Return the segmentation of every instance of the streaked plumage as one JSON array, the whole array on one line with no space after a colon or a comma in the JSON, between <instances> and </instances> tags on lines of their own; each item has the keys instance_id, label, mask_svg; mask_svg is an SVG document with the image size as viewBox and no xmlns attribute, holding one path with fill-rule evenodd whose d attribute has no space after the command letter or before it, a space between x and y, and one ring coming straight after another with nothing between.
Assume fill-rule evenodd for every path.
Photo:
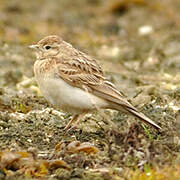
<instances>
[{"instance_id":1,"label":"streaked plumage","mask_svg":"<svg viewBox=\"0 0 180 180\"><path fill-rule=\"evenodd\" d=\"M48 36L41 40L35 45L30 46L36 49L37 56L37 60L34 65L34 71L37 82L42 93L47 100L52 104L68 112L76 114L86 113L95 109L102 108L108 108L117 110L129 113L137 117L147 123L158 129L162 129L158 125L130 104L116 88L115 86L104 77L103 72L101 68L97 63L95 59L88 55L76 49L70 44L64 41L58 36Z\"/></svg>"}]
</instances>

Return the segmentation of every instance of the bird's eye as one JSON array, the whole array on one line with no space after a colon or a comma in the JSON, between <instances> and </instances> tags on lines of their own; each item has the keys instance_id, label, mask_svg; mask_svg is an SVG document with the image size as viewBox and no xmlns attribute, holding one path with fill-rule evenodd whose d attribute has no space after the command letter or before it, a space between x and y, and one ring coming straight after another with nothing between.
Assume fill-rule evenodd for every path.
<instances>
[{"instance_id":1,"label":"bird's eye","mask_svg":"<svg viewBox=\"0 0 180 180\"><path fill-rule=\"evenodd\" d=\"M45 48L47 50L49 50L51 47L52 46L46 45Z\"/></svg>"}]
</instances>

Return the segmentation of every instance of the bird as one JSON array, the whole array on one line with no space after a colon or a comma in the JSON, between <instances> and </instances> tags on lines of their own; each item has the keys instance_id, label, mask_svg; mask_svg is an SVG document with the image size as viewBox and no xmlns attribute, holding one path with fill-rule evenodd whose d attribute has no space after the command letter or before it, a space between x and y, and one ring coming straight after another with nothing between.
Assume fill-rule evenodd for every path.
<instances>
[{"instance_id":1,"label":"bird","mask_svg":"<svg viewBox=\"0 0 180 180\"><path fill-rule=\"evenodd\" d=\"M36 58L34 65L34 72L35 78L39 87L40 91L47 101L51 104L73 115L71 120L69 121L64 129L67 130L78 124L78 123L86 114L91 112L95 110L104 109L111 109L127 113L133 115L139 119L155 128L160 131L161 127L133 106L115 86L115 85L108 80L105 76L103 70L95 58L79 50L74 47L69 43L63 40L60 36L54 35L50 35L45 37L39 41L35 44L28 46L32 49L35 50Z\"/></svg>"}]
</instances>

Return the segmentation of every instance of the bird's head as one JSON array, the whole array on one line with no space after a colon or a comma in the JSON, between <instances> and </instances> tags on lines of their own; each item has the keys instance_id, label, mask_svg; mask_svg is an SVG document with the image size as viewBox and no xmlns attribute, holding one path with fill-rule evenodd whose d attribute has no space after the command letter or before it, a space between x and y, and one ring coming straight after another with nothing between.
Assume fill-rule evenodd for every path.
<instances>
[{"instance_id":1,"label":"bird's head","mask_svg":"<svg viewBox=\"0 0 180 180\"><path fill-rule=\"evenodd\" d=\"M55 35L50 35L52 36L48 36L39 41L37 44L31 45L28 47L35 50L36 52L37 59L41 60L42 59L52 57L58 55L60 51L60 48L61 44L63 41L60 37Z\"/></svg>"}]
</instances>

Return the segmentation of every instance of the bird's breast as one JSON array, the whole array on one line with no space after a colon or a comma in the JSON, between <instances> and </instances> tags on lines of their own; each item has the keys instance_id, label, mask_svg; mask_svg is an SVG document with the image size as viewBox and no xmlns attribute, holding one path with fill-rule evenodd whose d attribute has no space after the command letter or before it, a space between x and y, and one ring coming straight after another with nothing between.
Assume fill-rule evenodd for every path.
<instances>
[{"instance_id":1,"label":"bird's breast","mask_svg":"<svg viewBox=\"0 0 180 180\"><path fill-rule=\"evenodd\" d=\"M84 111L85 110L92 110L96 108L96 106L101 108L105 108L108 105L106 101L91 94L87 92L82 89L75 87L71 86L62 79L53 77L55 76L37 76L36 79L39 86L41 92L46 99L53 105L59 107L59 108L68 112L76 113L80 113Z\"/></svg>"}]
</instances>

